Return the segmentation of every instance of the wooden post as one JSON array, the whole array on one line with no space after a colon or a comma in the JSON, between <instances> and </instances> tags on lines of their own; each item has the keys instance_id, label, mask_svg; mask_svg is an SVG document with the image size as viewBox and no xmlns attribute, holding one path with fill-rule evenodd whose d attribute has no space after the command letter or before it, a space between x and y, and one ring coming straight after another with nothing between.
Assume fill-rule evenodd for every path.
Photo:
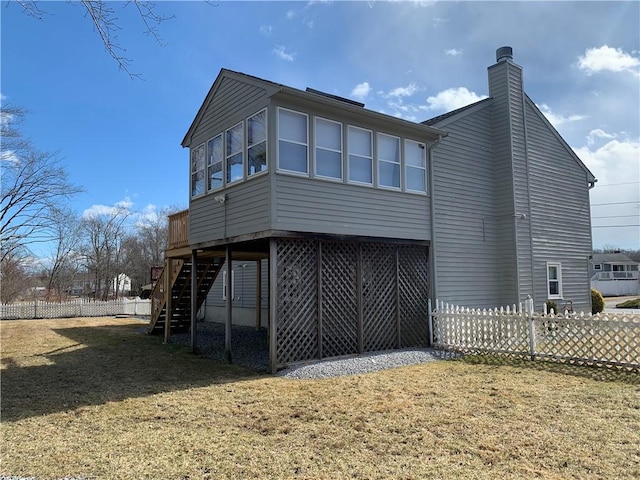
<instances>
[{"instance_id":1,"label":"wooden post","mask_svg":"<svg viewBox=\"0 0 640 480\"><path fill-rule=\"evenodd\" d=\"M233 267L232 262L232 248L230 244L227 244L226 249L226 273L227 271L226 280L226 312L225 335L225 349L224 358L228 363L232 363L231 340L232 318L233 283L232 278Z\"/></svg>"},{"instance_id":2,"label":"wooden post","mask_svg":"<svg viewBox=\"0 0 640 480\"><path fill-rule=\"evenodd\" d=\"M272 238L270 240L269 269L269 309L270 313L269 320L269 368L272 374L277 373L277 343L276 339L277 331L277 272L277 240Z\"/></svg>"},{"instance_id":3,"label":"wooden post","mask_svg":"<svg viewBox=\"0 0 640 480\"><path fill-rule=\"evenodd\" d=\"M172 261L170 257L165 260L165 286L164 290L165 300L165 315L164 338L164 343L168 343L170 335L170 325L172 313L171 311L172 305L171 306L172 294Z\"/></svg>"},{"instance_id":4,"label":"wooden post","mask_svg":"<svg viewBox=\"0 0 640 480\"><path fill-rule=\"evenodd\" d=\"M317 311L318 319L317 317L318 352L318 356L321 360L323 358L322 337L323 334L322 329L323 305L322 296L322 243L319 239L317 242Z\"/></svg>"},{"instance_id":5,"label":"wooden post","mask_svg":"<svg viewBox=\"0 0 640 480\"><path fill-rule=\"evenodd\" d=\"M197 353L197 327L198 283L197 258L197 250L192 250L191 261L192 265L191 276L191 306L190 310L191 316L191 349L192 353Z\"/></svg>"},{"instance_id":6,"label":"wooden post","mask_svg":"<svg viewBox=\"0 0 640 480\"><path fill-rule=\"evenodd\" d=\"M262 286L262 277L261 260L256 261L256 314L255 325L257 332L261 327L261 318L262 304L261 300Z\"/></svg>"}]
</instances>

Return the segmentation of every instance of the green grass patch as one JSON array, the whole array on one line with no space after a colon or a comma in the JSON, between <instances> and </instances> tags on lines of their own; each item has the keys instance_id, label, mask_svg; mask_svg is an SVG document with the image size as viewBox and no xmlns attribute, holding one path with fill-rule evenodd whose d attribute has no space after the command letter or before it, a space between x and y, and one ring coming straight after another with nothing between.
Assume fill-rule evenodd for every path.
<instances>
[{"instance_id":1,"label":"green grass patch","mask_svg":"<svg viewBox=\"0 0 640 480\"><path fill-rule=\"evenodd\" d=\"M640 296L639 298L628 300L624 302L617 304L616 303L616 308L627 308L636 309L640 308Z\"/></svg>"},{"instance_id":2,"label":"green grass patch","mask_svg":"<svg viewBox=\"0 0 640 480\"><path fill-rule=\"evenodd\" d=\"M2 475L36 476L41 479L70 476L106 479L217 479L230 478L316 479L541 478L640 478L640 375L609 370L478 356L456 361L442 361L366 374L318 380L294 380L263 375L189 354L185 349L161 344L161 339L141 334L143 323L133 319L93 319L1 321Z\"/></svg>"}]
</instances>

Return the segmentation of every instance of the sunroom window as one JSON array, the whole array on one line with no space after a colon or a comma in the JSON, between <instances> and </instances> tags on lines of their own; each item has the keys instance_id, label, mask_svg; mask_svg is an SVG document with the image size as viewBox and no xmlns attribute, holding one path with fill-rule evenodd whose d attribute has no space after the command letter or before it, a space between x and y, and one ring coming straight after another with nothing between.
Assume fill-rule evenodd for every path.
<instances>
[{"instance_id":1,"label":"sunroom window","mask_svg":"<svg viewBox=\"0 0 640 480\"><path fill-rule=\"evenodd\" d=\"M207 146L208 168L208 189L213 190L223 186L223 160L224 156L223 151L223 138L222 134L220 134L208 141Z\"/></svg>"},{"instance_id":2,"label":"sunroom window","mask_svg":"<svg viewBox=\"0 0 640 480\"><path fill-rule=\"evenodd\" d=\"M299 173L308 174L308 117L304 114L280 108L278 111L278 168L280 169Z\"/></svg>"},{"instance_id":3,"label":"sunroom window","mask_svg":"<svg viewBox=\"0 0 640 480\"><path fill-rule=\"evenodd\" d=\"M348 129L348 149L349 153L348 160L349 180L353 182L372 184L373 180L372 134L370 130L349 126Z\"/></svg>"},{"instance_id":4,"label":"sunroom window","mask_svg":"<svg viewBox=\"0 0 640 480\"><path fill-rule=\"evenodd\" d=\"M226 180L227 184L243 179L243 137L244 133L243 122L241 122L226 131L227 150L226 161L227 170L226 173Z\"/></svg>"},{"instance_id":5,"label":"sunroom window","mask_svg":"<svg viewBox=\"0 0 640 480\"><path fill-rule=\"evenodd\" d=\"M378 184L383 187L400 188L400 138L380 133L378 136Z\"/></svg>"},{"instance_id":6,"label":"sunroom window","mask_svg":"<svg viewBox=\"0 0 640 480\"><path fill-rule=\"evenodd\" d=\"M247 177L266 170L267 168L266 129L266 110L264 110L248 118L247 123Z\"/></svg>"},{"instance_id":7,"label":"sunroom window","mask_svg":"<svg viewBox=\"0 0 640 480\"><path fill-rule=\"evenodd\" d=\"M409 140L405 140L405 168L406 190L418 192L426 192L426 149L425 144Z\"/></svg>"},{"instance_id":8,"label":"sunroom window","mask_svg":"<svg viewBox=\"0 0 640 480\"><path fill-rule=\"evenodd\" d=\"M194 197L205 193L205 145L202 144L191 150L191 196Z\"/></svg>"},{"instance_id":9,"label":"sunroom window","mask_svg":"<svg viewBox=\"0 0 640 480\"><path fill-rule=\"evenodd\" d=\"M320 118L316 118L315 123L315 137L316 141L315 156L315 175L335 179L342 179L342 123L327 120Z\"/></svg>"}]
</instances>

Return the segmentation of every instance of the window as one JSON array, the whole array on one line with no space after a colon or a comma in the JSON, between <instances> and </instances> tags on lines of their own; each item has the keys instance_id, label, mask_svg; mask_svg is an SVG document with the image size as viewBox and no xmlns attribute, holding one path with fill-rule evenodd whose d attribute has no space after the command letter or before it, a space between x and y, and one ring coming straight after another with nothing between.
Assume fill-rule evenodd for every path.
<instances>
[{"instance_id":1,"label":"window","mask_svg":"<svg viewBox=\"0 0 640 480\"><path fill-rule=\"evenodd\" d=\"M203 144L191 150L191 196L194 197L205 193L205 145Z\"/></svg>"},{"instance_id":2,"label":"window","mask_svg":"<svg viewBox=\"0 0 640 480\"><path fill-rule=\"evenodd\" d=\"M316 118L315 123L315 140L316 144L315 153L315 175L336 179L342 179L342 124L340 123L320 118Z\"/></svg>"},{"instance_id":3,"label":"window","mask_svg":"<svg viewBox=\"0 0 640 480\"><path fill-rule=\"evenodd\" d=\"M207 146L208 168L208 191L223 187L223 139L222 134L220 134L208 141Z\"/></svg>"},{"instance_id":4,"label":"window","mask_svg":"<svg viewBox=\"0 0 640 480\"><path fill-rule=\"evenodd\" d=\"M602 268L601 264L594 264L593 266L594 270L601 270Z\"/></svg>"},{"instance_id":5,"label":"window","mask_svg":"<svg viewBox=\"0 0 640 480\"><path fill-rule=\"evenodd\" d=\"M400 188L400 138L380 133L379 132L378 137L378 185L383 187Z\"/></svg>"},{"instance_id":6,"label":"window","mask_svg":"<svg viewBox=\"0 0 640 480\"><path fill-rule=\"evenodd\" d=\"M292 111L280 108L278 111L278 168L280 169L299 173L308 174L308 120L307 115Z\"/></svg>"},{"instance_id":7,"label":"window","mask_svg":"<svg viewBox=\"0 0 640 480\"><path fill-rule=\"evenodd\" d=\"M348 135L349 155L348 160L349 180L355 182L369 184L373 184L373 168L372 145L372 132L358 127L348 126Z\"/></svg>"},{"instance_id":8,"label":"window","mask_svg":"<svg viewBox=\"0 0 640 480\"><path fill-rule=\"evenodd\" d=\"M418 192L426 192L426 148L424 144L409 140L405 140L405 168L406 190Z\"/></svg>"},{"instance_id":9,"label":"window","mask_svg":"<svg viewBox=\"0 0 640 480\"><path fill-rule=\"evenodd\" d=\"M243 137L244 133L243 122L241 122L226 131L226 153L227 151L226 160L227 161L226 180L227 184L243 179Z\"/></svg>"},{"instance_id":10,"label":"window","mask_svg":"<svg viewBox=\"0 0 640 480\"><path fill-rule=\"evenodd\" d=\"M264 110L248 118L247 123L247 176L250 176L267 170L266 130L266 110Z\"/></svg>"},{"instance_id":11,"label":"window","mask_svg":"<svg viewBox=\"0 0 640 480\"><path fill-rule=\"evenodd\" d=\"M222 272L222 300L226 300L227 298L227 273L226 266L225 268ZM235 292L235 272L236 271L232 270L231 280L232 300L233 300Z\"/></svg>"},{"instance_id":12,"label":"window","mask_svg":"<svg viewBox=\"0 0 640 480\"><path fill-rule=\"evenodd\" d=\"M550 263L550 261L547 265L547 273L548 295L548 299L558 299L562 298L562 286L561 263Z\"/></svg>"}]
</instances>

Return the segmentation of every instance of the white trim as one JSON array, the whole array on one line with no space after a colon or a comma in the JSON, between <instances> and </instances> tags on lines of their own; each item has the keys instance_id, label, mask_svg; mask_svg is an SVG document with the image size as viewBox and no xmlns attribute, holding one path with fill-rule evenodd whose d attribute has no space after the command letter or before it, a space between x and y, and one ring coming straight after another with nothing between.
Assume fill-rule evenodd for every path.
<instances>
[{"instance_id":1,"label":"white trim","mask_svg":"<svg viewBox=\"0 0 640 480\"><path fill-rule=\"evenodd\" d=\"M190 198L195 198L203 196L207 193L207 166L206 149L205 142L203 142L190 151L189 174ZM193 195L193 175L197 173L197 171L193 172L194 161L194 155L201 147L203 150L203 166L202 170L203 180L203 191L198 194Z\"/></svg>"},{"instance_id":2,"label":"white trim","mask_svg":"<svg viewBox=\"0 0 640 480\"><path fill-rule=\"evenodd\" d=\"M205 180L206 191L209 192L216 191L224 188L225 186L226 173L225 164L226 164L225 157L225 141L224 134L225 133L221 132L211 138L206 142L205 154L205 167L206 171ZM220 163L222 167L221 171L222 177L222 183L219 187L213 188L209 188L210 173L209 168L214 164L209 164L210 153L209 152L209 143L219 137L221 138L222 146L222 156L220 160Z\"/></svg>"},{"instance_id":3,"label":"white trim","mask_svg":"<svg viewBox=\"0 0 640 480\"><path fill-rule=\"evenodd\" d=\"M376 163L377 171L376 186L380 188L395 191L401 191L402 185L403 170L402 153L402 138L397 136L381 132L376 132L376 140L377 144L376 155ZM397 165L399 170L399 186L386 185L382 185L380 181L381 176L380 171L380 162L393 165ZM396 139L398 143L397 144L398 162L395 162L388 160L380 158L380 137L384 137Z\"/></svg>"},{"instance_id":4,"label":"white trim","mask_svg":"<svg viewBox=\"0 0 640 480\"><path fill-rule=\"evenodd\" d=\"M246 179L250 179L257 175L263 174L269 170L268 139L268 116L267 109L264 108L246 118L246 126L245 128L246 132L245 137L246 159L246 168L244 174ZM266 162L265 169L255 173L250 174L248 170L249 164L249 149L264 142L265 146L265 158ZM249 123L250 119L262 113L264 113L264 131L265 135L264 140L249 146Z\"/></svg>"},{"instance_id":5,"label":"white trim","mask_svg":"<svg viewBox=\"0 0 640 480\"><path fill-rule=\"evenodd\" d=\"M403 165L404 175L405 180L404 191L413 193L428 194L428 186L427 165L427 147L425 143L405 138L404 140L403 157L404 161ZM408 165L407 160L406 150L406 146L408 143L412 143L422 147L423 153L424 166L422 167L412 165ZM408 181L407 182L408 173L408 169L422 170L424 177L424 190L418 190L412 189L407 187Z\"/></svg>"},{"instance_id":6,"label":"white trim","mask_svg":"<svg viewBox=\"0 0 640 480\"><path fill-rule=\"evenodd\" d=\"M314 142L313 151L313 173L315 178L325 179L330 181L339 182L344 182L344 124L338 121L332 120L322 117L314 116L313 131ZM338 125L340 133L340 150L335 150L328 148L318 146L318 127L317 129L318 120ZM320 149L326 151L340 154L340 177L334 177L318 174L318 165L317 150Z\"/></svg>"},{"instance_id":7,"label":"white trim","mask_svg":"<svg viewBox=\"0 0 640 480\"><path fill-rule=\"evenodd\" d=\"M347 182L351 184L364 185L374 187L374 156L373 145L374 131L370 129L365 128L352 125L347 125L347 153L346 157L347 165ZM371 165L371 182L364 182L351 179L351 166L350 157L352 156L350 143L350 136L349 134L351 129L364 131L370 133L370 146L371 156L367 157L359 154L353 154L354 157L365 159L370 159Z\"/></svg>"},{"instance_id":8,"label":"white trim","mask_svg":"<svg viewBox=\"0 0 640 480\"><path fill-rule=\"evenodd\" d=\"M225 185L229 185L246 179L245 169L246 161L245 156L246 132L244 119L225 130L225 147L224 151L225 155ZM242 154L242 165L241 163L242 176L235 180L228 180L230 174L228 162L230 158L231 158L239 154ZM242 137L240 141L241 149L230 154L229 153L229 145L228 138L229 132L240 125L242 128Z\"/></svg>"}]
</instances>

